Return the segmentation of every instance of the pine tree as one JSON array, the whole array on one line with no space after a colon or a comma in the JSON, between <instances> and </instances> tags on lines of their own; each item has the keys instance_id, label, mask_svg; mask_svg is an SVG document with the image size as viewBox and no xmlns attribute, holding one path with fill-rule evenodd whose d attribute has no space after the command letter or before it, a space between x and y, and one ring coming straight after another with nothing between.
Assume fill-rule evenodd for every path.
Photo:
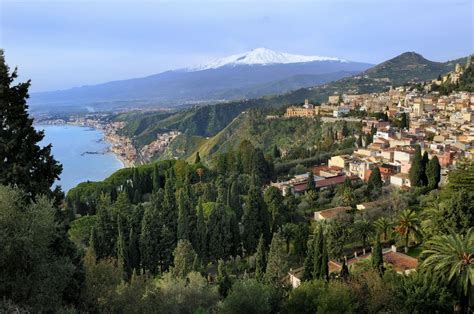
<instances>
[{"instance_id":1,"label":"pine tree","mask_svg":"<svg viewBox=\"0 0 474 314\"><path fill-rule=\"evenodd\" d=\"M383 276L384 271L383 258L383 254L379 235L377 235L375 244L373 249L371 262L373 269L377 271L381 277L382 276Z\"/></svg>"},{"instance_id":2,"label":"pine tree","mask_svg":"<svg viewBox=\"0 0 474 314\"><path fill-rule=\"evenodd\" d=\"M426 168L426 173L428 185L430 189L437 189L441 178L441 167L439 163L437 156L433 156L429 162Z\"/></svg>"},{"instance_id":3,"label":"pine tree","mask_svg":"<svg viewBox=\"0 0 474 314\"><path fill-rule=\"evenodd\" d=\"M424 171L423 167L422 162L421 150L419 145L416 146L411 166L409 173L411 187L419 187L423 185L423 181Z\"/></svg>"},{"instance_id":4,"label":"pine tree","mask_svg":"<svg viewBox=\"0 0 474 314\"><path fill-rule=\"evenodd\" d=\"M265 273L266 265L266 254L264 246L264 241L263 236L261 236L257 247L256 258L256 265L255 278L260 281L262 280Z\"/></svg>"},{"instance_id":5,"label":"pine tree","mask_svg":"<svg viewBox=\"0 0 474 314\"><path fill-rule=\"evenodd\" d=\"M288 257L286 251L285 241L279 232L274 234L271 243L269 252L267 265L265 274L264 281L275 286L279 286L281 278L286 274L288 264L287 262Z\"/></svg>"},{"instance_id":6,"label":"pine tree","mask_svg":"<svg viewBox=\"0 0 474 314\"><path fill-rule=\"evenodd\" d=\"M31 81L11 85L17 79L17 72L16 68L11 74L8 66L5 61L4 52L0 48L0 185L14 185L26 192L28 196L34 198L40 194L53 195L50 189L54 182L59 176L63 167L51 156L51 145L47 145L41 148L38 144L44 137L44 132L35 130L33 126L33 119L29 117L26 101ZM59 198L63 195L58 188L54 193L55 198Z\"/></svg>"}]
</instances>

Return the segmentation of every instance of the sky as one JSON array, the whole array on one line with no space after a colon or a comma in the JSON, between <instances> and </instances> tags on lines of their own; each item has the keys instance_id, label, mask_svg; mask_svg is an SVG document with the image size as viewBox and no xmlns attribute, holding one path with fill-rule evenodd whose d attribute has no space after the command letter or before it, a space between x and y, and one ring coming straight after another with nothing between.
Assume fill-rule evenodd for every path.
<instances>
[{"instance_id":1,"label":"sky","mask_svg":"<svg viewBox=\"0 0 474 314\"><path fill-rule=\"evenodd\" d=\"M406 51L415 51L433 61L447 61L474 53L474 0L355 0L351 1L325 0L300 1L296 0L278 1L260 0L168 1L58 0L54 1L38 0L0 0L0 47L4 49L7 62L11 67L18 66L21 80L32 79L31 92L63 89L115 80L146 76L172 69L198 65L213 59L262 47L288 53L337 57L354 61L379 63Z\"/></svg>"}]
</instances>

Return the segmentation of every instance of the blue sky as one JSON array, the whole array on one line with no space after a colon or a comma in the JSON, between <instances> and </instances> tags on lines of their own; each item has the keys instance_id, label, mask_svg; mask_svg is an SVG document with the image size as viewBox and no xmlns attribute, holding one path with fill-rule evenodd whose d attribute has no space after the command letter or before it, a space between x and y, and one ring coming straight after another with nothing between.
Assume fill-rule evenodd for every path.
<instances>
[{"instance_id":1,"label":"blue sky","mask_svg":"<svg viewBox=\"0 0 474 314\"><path fill-rule=\"evenodd\" d=\"M266 0L252 1L146 1L78 0L44 1L0 0L0 42L10 66L18 66L21 79L32 78L32 91L54 90L108 81L149 75L171 69L200 64L210 59L262 47L290 53L341 57L350 60L378 63L406 51L417 51L430 60L443 61L460 57L474 52L474 6L472 0L420 1L411 0L305 1L270 1Z\"/></svg>"}]
</instances>

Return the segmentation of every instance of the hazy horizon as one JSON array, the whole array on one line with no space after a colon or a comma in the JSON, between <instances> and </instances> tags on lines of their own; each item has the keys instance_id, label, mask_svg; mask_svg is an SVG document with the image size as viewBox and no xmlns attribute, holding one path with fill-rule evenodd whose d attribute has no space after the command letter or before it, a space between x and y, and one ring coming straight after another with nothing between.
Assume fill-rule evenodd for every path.
<instances>
[{"instance_id":1,"label":"hazy horizon","mask_svg":"<svg viewBox=\"0 0 474 314\"><path fill-rule=\"evenodd\" d=\"M3 0L1 4L1 46L5 51L8 65L19 67L20 80L32 79L32 92L63 89L155 74L168 70L197 65L213 59L247 51L259 47L295 54L326 56L376 64L406 51L414 51L433 61L446 61L465 56L473 52L473 3L469 1L387 1L382 4L376 1L291 1L260 1L256 4L249 1L232 1L224 3L215 1L200 1L150 2L112 1L106 0L95 2L81 0L51 1L21 1Z\"/></svg>"}]
</instances>

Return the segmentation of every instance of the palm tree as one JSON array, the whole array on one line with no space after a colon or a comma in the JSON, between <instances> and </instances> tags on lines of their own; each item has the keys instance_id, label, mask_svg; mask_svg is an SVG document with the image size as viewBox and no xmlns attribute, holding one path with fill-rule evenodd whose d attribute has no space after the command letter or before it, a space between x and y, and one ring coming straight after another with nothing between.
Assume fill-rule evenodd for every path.
<instances>
[{"instance_id":1,"label":"palm tree","mask_svg":"<svg viewBox=\"0 0 474 314\"><path fill-rule=\"evenodd\" d=\"M385 217L382 217L380 218L374 222L374 225L378 233L384 234L383 235L384 242L385 241L387 241L388 233L391 228L392 228L393 224L389 219Z\"/></svg>"},{"instance_id":2,"label":"palm tree","mask_svg":"<svg viewBox=\"0 0 474 314\"><path fill-rule=\"evenodd\" d=\"M354 229L353 231L362 241L363 246L366 247L368 238L373 232L374 230L373 226L368 220L364 219L360 220L357 220L354 224Z\"/></svg>"},{"instance_id":3,"label":"palm tree","mask_svg":"<svg viewBox=\"0 0 474 314\"><path fill-rule=\"evenodd\" d=\"M427 249L422 252L422 256L426 257L421 266L431 272L439 275L444 278L456 287L461 296L458 310L461 310L469 299L469 292L474 280L474 228L470 228L464 236L451 231L449 235L436 236L427 242Z\"/></svg>"},{"instance_id":4,"label":"palm tree","mask_svg":"<svg viewBox=\"0 0 474 314\"><path fill-rule=\"evenodd\" d=\"M404 237L405 243L405 253L408 253L408 249L409 239L410 235L419 236L420 234L419 230L420 228L420 219L415 211L408 209L406 209L399 213L398 226L395 228L396 232L400 234L400 236Z\"/></svg>"}]
</instances>

